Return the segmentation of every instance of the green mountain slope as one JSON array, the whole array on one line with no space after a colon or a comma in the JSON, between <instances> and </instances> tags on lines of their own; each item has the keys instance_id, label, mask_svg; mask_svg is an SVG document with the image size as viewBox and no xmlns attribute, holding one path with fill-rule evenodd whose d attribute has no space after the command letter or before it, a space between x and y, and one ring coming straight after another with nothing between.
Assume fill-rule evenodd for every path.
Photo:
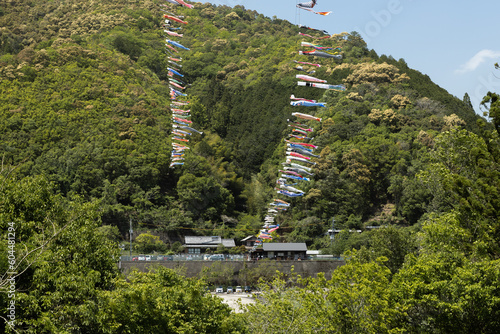
<instances>
[{"instance_id":1,"label":"green mountain slope","mask_svg":"<svg viewBox=\"0 0 500 334\"><path fill-rule=\"evenodd\" d=\"M273 196L273 188L284 153L283 139L288 133L286 119L294 109L289 104L290 94L328 102L328 108L316 112L324 121L315 127L315 143L320 146L321 156L314 181L305 187L307 195L293 203L293 210L280 217L282 240L306 241L324 247L322 236L335 215L339 227L360 228L368 224L415 224L429 211L432 200L430 190L422 187L414 176L429 164L428 154L438 133L458 127L480 134L484 123L466 103L451 96L426 76L398 61L369 49L357 33L340 33L321 43L342 47L343 61L331 61L317 71L316 76L347 85L347 92L329 92L296 86L294 63L302 38L297 27L283 20L271 19L243 8L200 4L194 9L177 9L190 24L184 27L182 42L192 50L182 54L194 123L206 134L193 136L184 168L169 169L170 141L169 92L159 3L147 1L112 1L86 2L54 0L50 1L15 1L5 6L0 14L0 144L7 163L19 165L22 175L46 175L64 195L80 194L88 199L100 199L104 223L118 226L123 234L128 230L129 217L143 227L178 234L221 234L238 238L257 232L267 203Z\"/></svg>"}]
</instances>

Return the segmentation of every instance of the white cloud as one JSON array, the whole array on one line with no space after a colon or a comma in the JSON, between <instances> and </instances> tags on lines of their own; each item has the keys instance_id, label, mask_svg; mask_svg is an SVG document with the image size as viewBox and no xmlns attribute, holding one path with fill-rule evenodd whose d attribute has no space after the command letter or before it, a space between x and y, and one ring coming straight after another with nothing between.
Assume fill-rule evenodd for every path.
<instances>
[{"instance_id":1,"label":"white cloud","mask_svg":"<svg viewBox=\"0 0 500 334\"><path fill-rule=\"evenodd\" d=\"M465 74L463 73L474 71L478 66L484 62L489 59L496 59L500 58L500 51L495 51L484 49L475 54L471 59L464 64L461 65L459 69L455 70L455 73L460 74Z\"/></svg>"}]
</instances>

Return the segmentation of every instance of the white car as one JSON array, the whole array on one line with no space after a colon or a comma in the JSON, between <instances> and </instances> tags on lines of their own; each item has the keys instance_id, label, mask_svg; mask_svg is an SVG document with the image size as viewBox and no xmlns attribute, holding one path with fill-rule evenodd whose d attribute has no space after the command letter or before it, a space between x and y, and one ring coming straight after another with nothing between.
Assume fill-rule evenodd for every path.
<instances>
[{"instance_id":1,"label":"white car","mask_svg":"<svg viewBox=\"0 0 500 334\"><path fill-rule=\"evenodd\" d=\"M239 293L243 292L242 286L236 286L235 291L236 293L240 292Z\"/></svg>"},{"instance_id":2,"label":"white car","mask_svg":"<svg viewBox=\"0 0 500 334\"><path fill-rule=\"evenodd\" d=\"M224 291L222 286L218 286L217 288L216 286L215 293L223 293Z\"/></svg>"}]
</instances>

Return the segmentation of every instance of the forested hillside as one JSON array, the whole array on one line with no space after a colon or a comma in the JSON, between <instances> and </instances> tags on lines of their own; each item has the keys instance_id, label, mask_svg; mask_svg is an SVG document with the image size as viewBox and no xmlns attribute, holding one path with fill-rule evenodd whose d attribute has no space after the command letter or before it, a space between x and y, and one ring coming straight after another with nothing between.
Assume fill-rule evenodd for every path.
<instances>
[{"instance_id":1,"label":"forested hillside","mask_svg":"<svg viewBox=\"0 0 500 334\"><path fill-rule=\"evenodd\" d=\"M193 10L179 9L189 23L183 30L183 41L191 50L182 61L192 105L193 120L206 134L192 139L193 147L182 169L168 169L171 125L168 110L167 64L163 47L160 6L152 1L120 1L90 2L62 1L41 2L15 1L2 8L1 23L1 145L7 163L19 166L21 175L45 175L64 196L78 195L100 200L104 224L117 225L125 237L130 217L140 227L178 234L193 233L243 237L259 228L266 202L272 198L272 186L277 176L276 162L284 153L282 138L287 130L286 115L290 113L289 96L304 94L327 102L328 108L320 113L325 122L315 129L315 140L323 152L317 175L304 197L294 203L293 211L283 216L281 223L284 240L313 243L329 227L331 218L335 216L339 227L360 228L364 225L415 224L427 212L431 199L427 189L420 186L414 176L428 163L427 153L440 132L460 127L479 133L478 119L469 104L452 97L419 72L409 68L402 59L398 61L369 49L357 33L340 33L332 36L327 43L342 48L343 60L334 60L316 72L333 82L344 83L348 88L346 92L313 92L306 87L296 87L292 64L301 41L297 27L286 21L271 19L242 7L199 5Z\"/></svg>"},{"instance_id":2,"label":"forested hillside","mask_svg":"<svg viewBox=\"0 0 500 334\"><path fill-rule=\"evenodd\" d=\"M1 240L0 245L0 289L0 305L15 305L15 326L2 314L1 331L36 333L429 333L499 333L500 300L500 215L500 97L492 91L483 100L486 119L475 114L467 94L462 101L450 95L417 70L409 68L403 59L397 60L368 49L358 33L338 32L320 43L341 48L342 59L326 59L315 75L346 87L345 91L323 90L297 86L294 66L302 39L297 25L242 8L197 3L194 9L178 6L175 14L186 16L182 42L191 49L181 56L193 122L204 134L193 134L183 167L170 168L172 145L170 96L160 2L128 0L77 1L73 0L11 0L0 6L0 203ZM164 269L122 277L115 266L119 256L118 242L126 238L130 220L135 230L165 232L167 246L182 235L218 235L239 239L259 232L270 200L277 196L274 188L285 153L284 139L290 132L287 120L292 111L291 94L324 102L328 106L311 112L323 121L308 123L317 146L313 180L301 186L306 194L293 200L290 209L275 218L280 227L273 241L306 242L309 248L344 256L347 264L334 272L331 280L279 276L262 292L262 299L237 316L228 307L205 292L205 283ZM343 230L332 242L325 234L335 218L335 228ZM120 235L113 237L113 226L119 227Z\"/></svg>"}]
</instances>

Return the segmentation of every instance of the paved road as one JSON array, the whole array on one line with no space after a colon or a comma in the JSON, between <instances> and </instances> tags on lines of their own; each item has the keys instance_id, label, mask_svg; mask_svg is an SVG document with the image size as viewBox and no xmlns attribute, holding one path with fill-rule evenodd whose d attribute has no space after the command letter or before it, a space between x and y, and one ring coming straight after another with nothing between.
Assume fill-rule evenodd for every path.
<instances>
[{"instance_id":1,"label":"paved road","mask_svg":"<svg viewBox=\"0 0 500 334\"><path fill-rule=\"evenodd\" d=\"M214 295L219 297L223 299L223 302L229 305L236 313L240 313L241 311L238 304L238 300L240 300L243 305L251 303L254 303L254 299L251 294L247 293L234 293L230 294L224 293L211 293Z\"/></svg>"}]
</instances>

